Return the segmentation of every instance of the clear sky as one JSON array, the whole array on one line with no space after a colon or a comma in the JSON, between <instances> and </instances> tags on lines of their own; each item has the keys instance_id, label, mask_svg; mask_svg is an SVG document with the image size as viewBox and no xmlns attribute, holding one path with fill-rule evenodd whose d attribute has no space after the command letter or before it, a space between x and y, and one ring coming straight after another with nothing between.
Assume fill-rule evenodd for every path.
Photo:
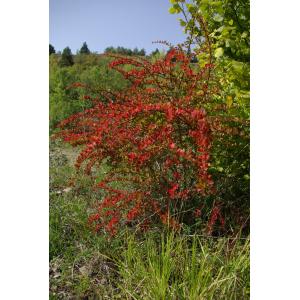
<instances>
[{"instance_id":1,"label":"clear sky","mask_svg":"<svg viewBox=\"0 0 300 300\"><path fill-rule=\"evenodd\" d=\"M128 48L145 48L147 53L157 48L166 48L157 44L152 44L153 41L162 40L166 40L173 44L181 43L186 39L183 30L178 21L179 15L171 15L168 11L170 4L168 0L50 0L50 42L57 51L62 51L66 46L70 47L73 53L80 49L84 41L86 41L91 51L103 52L104 49L109 46L122 46Z\"/></svg>"}]
</instances>

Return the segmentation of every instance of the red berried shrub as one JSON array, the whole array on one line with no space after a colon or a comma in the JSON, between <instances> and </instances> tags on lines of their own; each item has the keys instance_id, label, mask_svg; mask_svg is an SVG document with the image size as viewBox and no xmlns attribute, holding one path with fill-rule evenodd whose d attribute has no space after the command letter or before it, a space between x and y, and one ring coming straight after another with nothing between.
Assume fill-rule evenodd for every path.
<instances>
[{"instance_id":1,"label":"red berried shrub","mask_svg":"<svg viewBox=\"0 0 300 300\"><path fill-rule=\"evenodd\" d=\"M113 170L97 186L104 190L106 195L99 203L98 211L89 218L96 229L115 234L120 225L127 224L138 226L144 229L154 224L161 222L175 229L180 228L180 224L186 221L186 211L193 212L187 216L199 216L203 197L211 193L213 183L208 171L210 157L211 137L210 126L202 103L207 102L210 95L208 80L212 65L208 64L202 69L190 65L190 58L179 48L173 48L164 58L152 63L145 59L114 56L115 60L109 65L131 82L131 87L121 92L99 91L99 97L92 99L88 95L84 97L93 104L91 108L70 117L60 124L61 129L58 135L73 145L85 145L77 160L76 167L79 168L84 165L86 173L91 173L92 167L106 159ZM220 216L219 210L215 207L209 226ZM76 87L86 88L75 82Z\"/></svg>"}]
</instances>

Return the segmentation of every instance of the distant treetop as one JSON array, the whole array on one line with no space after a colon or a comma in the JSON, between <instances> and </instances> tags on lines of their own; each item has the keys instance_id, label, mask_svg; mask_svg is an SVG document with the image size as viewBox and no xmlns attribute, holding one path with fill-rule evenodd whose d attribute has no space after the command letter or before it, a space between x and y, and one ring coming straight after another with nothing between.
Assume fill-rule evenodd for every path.
<instances>
[{"instance_id":1,"label":"distant treetop","mask_svg":"<svg viewBox=\"0 0 300 300\"><path fill-rule=\"evenodd\" d=\"M49 45L49 55L54 54L56 53L55 49L50 43Z\"/></svg>"},{"instance_id":2,"label":"distant treetop","mask_svg":"<svg viewBox=\"0 0 300 300\"><path fill-rule=\"evenodd\" d=\"M90 54L90 51L88 47L86 42L84 42L79 52L81 54Z\"/></svg>"},{"instance_id":3,"label":"distant treetop","mask_svg":"<svg viewBox=\"0 0 300 300\"><path fill-rule=\"evenodd\" d=\"M136 46L133 50L131 49L118 46L119 47L115 48L111 46L112 47L107 47L104 52L107 53L111 53L124 55L131 56L145 56L146 54L146 53L145 49L143 49L139 50Z\"/></svg>"},{"instance_id":4,"label":"distant treetop","mask_svg":"<svg viewBox=\"0 0 300 300\"><path fill-rule=\"evenodd\" d=\"M155 50L151 52L150 56L153 56L159 54L160 52L158 48L155 49Z\"/></svg>"},{"instance_id":5,"label":"distant treetop","mask_svg":"<svg viewBox=\"0 0 300 300\"><path fill-rule=\"evenodd\" d=\"M74 64L73 57L71 50L69 47L67 47L63 50L62 54L59 64L59 65L63 67L68 66L72 66Z\"/></svg>"}]
</instances>

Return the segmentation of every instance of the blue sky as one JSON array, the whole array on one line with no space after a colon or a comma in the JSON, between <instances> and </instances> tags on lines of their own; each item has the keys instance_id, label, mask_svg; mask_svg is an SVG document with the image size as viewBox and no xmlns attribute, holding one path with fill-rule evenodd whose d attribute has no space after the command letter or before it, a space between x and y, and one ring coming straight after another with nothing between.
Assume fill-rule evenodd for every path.
<instances>
[{"instance_id":1,"label":"blue sky","mask_svg":"<svg viewBox=\"0 0 300 300\"><path fill-rule=\"evenodd\" d=\"M104 49L109 46L122 46L128 48L145 48L147 53L157 48L167 48L158 44L152 44L152 41L163 40L176 44L184 41L185 37L183 30L178 21L179 15L171 15L168 11L170 5L168 0L50 0L50 43L55 47L56 51L63 50L66 46L70 47L73 53L81 47L83 42L86 41L91 51L103 52Z\"/></svg>"}]
</instances>

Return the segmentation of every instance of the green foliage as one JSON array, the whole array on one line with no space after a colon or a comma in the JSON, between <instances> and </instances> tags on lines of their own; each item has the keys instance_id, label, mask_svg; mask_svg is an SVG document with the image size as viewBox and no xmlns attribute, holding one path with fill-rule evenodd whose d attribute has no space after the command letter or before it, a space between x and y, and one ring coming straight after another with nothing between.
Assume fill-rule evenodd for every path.
<instances>
[{"instance_id":1,"label":"green foliage","mask_svg":"<svg viewBox=\"0 0 300 300\"><path fill-rule=\"evenodd\" d=\"M159 54L160 52L158 48L157 48L149 54L151 55L149 56L155 56Z\"/></svg>"},{"instance_id":2,"label":"green foliage","mask_svg":"<svg viewBox=\"0 0 300 300\"><path fill-rule=\"evenodd\" d=\"M60 67L60 59L58 55L51 55L50 58L49 81L50 103L50 130L52 131L59 122L74 113L81 111L85 108L89 107L89 103L83 99L84 91L77 89L69 89L67 88L75 82L81 82L89 86L93 90L101 89L116 90L124 88L127 84L120 74L108 68L107 65L111 59L108 57L92 54L86 55L82 54L74 55L74 63L72 66L64 67Z\"/></svg>"},{"instance_id":3,"label":"green foliage","mask_svg":"<svg viewBox=\"0 0 300 300\"><path fill-rule=\"evenodd\" d=\"M49 45L49 55L54 54L56 53L55 49L50 43Z\"/></svg>"},{"instance_id":4,"label":"green foliage","mask_svg":"<svg viewBox=\"0 0 300 300\"><path fill-rule=\"evenodd\" d=\"M161 50L157 49L155 50L150 53L149 60L152 62L154 62L158 60L159 59L163 59L161 58L165 57L167 52L165 50Z\"/></svg>"},{"instance_id":5,"label":"green foliage","mask_svg":"<svg viewBox=\"0 0 300 300\"><path fill-rule=\"evenodd\" d=\"M90 54L90 51L88 47L86 42L84 42L79 52L81 54Z\"/></svg>"},{"instance_id":6,"label":"green foliage","mask_svg":"<svg viewBox=\"0 0 300 300\"><path fill-rule=\"evenodd\" d=\"M60 62L59 60L59 65L62 67L72 66L74 64L73 57L71 50L69 47L66 47L63 51L61 57Z\"/></svg>"},{"instance_id":7,"label":"green foliage","mask_svg":"<svg viewBox=\"0 0 300 300\"><path fill-rule=\"evenodd\" d=\"M115 54L119 54L127 56L145 56L146 54L146 50L142 48L140 51L138 48L134 48L132 51L131 49L118 46L119 47L115 48L111 46L112 47L107 47L104 52L107 53Z\"/></svg>"},{"instance_id":8,"label":"green foliage","mask_svg":"<svg viewBox=\"0 0 300 300\"><path fill-rule=\"evenodd\" d=\"M178 13L182 11L185 20L180 19L180 23L184 28L185 32L189 34L189 40L192 40L200 46L205 42L205 35L203 25L200 21L200 18L203 18L206 24L212 46L215 51L217 62L218 72L224 79L225 84L229 86L225 93L232 93L235 97L235 101L239 102L241 94L249 100L250 41L250 7L249 0L244 1L236 0L200 0L186 1L172 0L172 8ZM205 57L200 56L201 66L206 63Z\"/></svg>"},{"instance_id":9,"label":"green foliage","mask_svg":"<svg viewBox=\"0 0 300 300\"><path fill-rule=\"evenodd\" d=\"M76 100L78 96L78 91L70 90L66 88L74 82L73 80L77 77L76 73L72 70L70 70L66 67L62 68L50 68L50 84L49 88L50 92L50 129L54 126L71 112L75 113L81 110L86 105L82 102Z\"/></svg>"},{"instance_id":10,"label":"green foliage","mask_svg":"<svg viewBox=\"0 0 300 300\"><path fill-rule=\"evenodd\" d=\"M146 52L144 48L142 48L139 52L139 54L137 55L144 56L146 55Z\"/></svg>"},{"instance_id":11,"label":"green foliage","mask_svg":"<svg viewBox=\"0 0 300 300\"><path fill-rule=\"evenodd\" d=\"M215 122L220 122L221 126L230 126L232 130L214 135L211 171L214 177L218 193L216 199L225 203L229 222L233 223L232 217L236 214L236 220L240 219L237 226L242 226L249 221L246 217L249 213L249 171L250 167L249 150L249 138L250 130L249 126L250 110L250 7L249 0L244 1L236 0L194 0L190 1L180 0L171 0L171 13L177 13L182 12L183 16L180 22L188 36L188 44L194 43L197 45L196 50L204 49L208 43L212 49L211 56L205 51L200 51L197 57L201 68L211 61L215 66L212 79L218 88L218 94L214 96L214 101L206 105L207 112Z\"/></svg>"},{"instance_id":12,"label":"green foliage","mask_svg":"<svg viewBox=\"0 0 300 300\"><path fill-rule=\"evenodd\" d=\"M171 1L174 3L172 7L170 7L169 12L172 14L177 14L181 12L182 10L179 4L174 1Z\"/></svg>"},{"instance_id":13,"label":"green foliage","mask_svg":"<svg viewBox=\"0 0 300 300\"><path fill-rule=\"evenodd\" d=\"M220 47L216 49L214 53L214 55L216 58L220 58L224 53L224 49Z\"/></svg>"}]
</instances>

